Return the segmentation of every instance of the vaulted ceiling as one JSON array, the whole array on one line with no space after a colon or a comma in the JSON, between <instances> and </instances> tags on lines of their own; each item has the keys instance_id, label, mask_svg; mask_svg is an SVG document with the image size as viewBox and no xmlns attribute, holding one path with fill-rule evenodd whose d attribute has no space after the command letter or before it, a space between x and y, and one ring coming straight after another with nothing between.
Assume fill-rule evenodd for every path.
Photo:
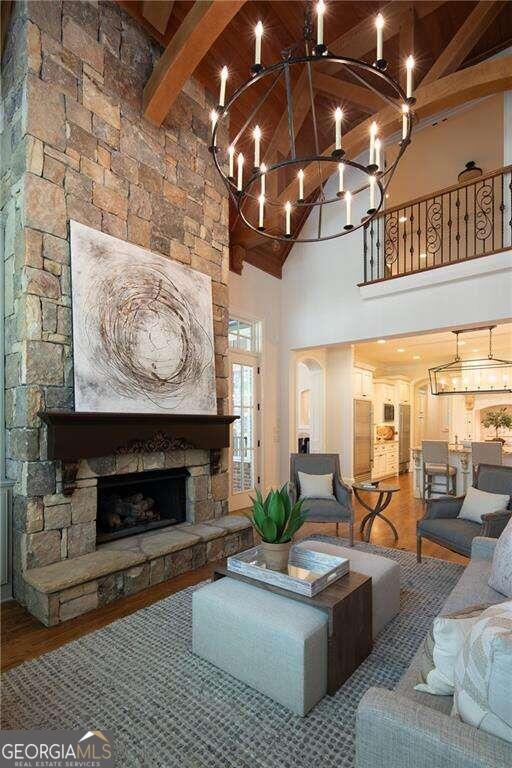
<instances>
[{"instance_id":1,"label":"vaulted ceiling","mask_svg":"<svg viewBox=\"0 0 512 768\"><path fill-rule=\"evenodd\" d=\"M282 50L301 39L307 2L303 0L175 0L117 0L166 49L146 87L145 108L147 118L157 124L162 122L185 81L193 73L214 94L218 94L220 70L224 64L229 67L229 92L247 80L253 58L255 25L259 19L264 24L263 63L279 61ZM403 80L403 61L412 50L416 61L415 83L425 85L460 69L472 66L512 43L512 3L498 0L472 1L417 0L406 2L400 0L348 2L344 0L330 0L325 21L326 41L332 51L371 62L375 55L374 16L381 10L385 17L385 52L391 75ZM331 67L316 78L314 103L319 115L330 115L341 98L347 109L344 130L357 148L357 125L364 127L369 117L381 108L375 95L357 86ZM279 277L290 246L286 243L268 240L246 228L233 206L230 213L232 268L239 269L245 260ZM284 84L278 83L257 116L265 142L261 148L265 161L285 158L289 152ZM312 146L313 122L303 69L292 72L296 141L298 148ZM246 93L230 111L230 136L235 137L254 107L254 94ZM319 143L322 152L332 143L332 120L319 120ZM252 149L241 140L236 147L250 156ZM284 190L290 180L284 176L278 182ZM316 194L313 186L307 194Z\"/></svg>"}]
</instances>

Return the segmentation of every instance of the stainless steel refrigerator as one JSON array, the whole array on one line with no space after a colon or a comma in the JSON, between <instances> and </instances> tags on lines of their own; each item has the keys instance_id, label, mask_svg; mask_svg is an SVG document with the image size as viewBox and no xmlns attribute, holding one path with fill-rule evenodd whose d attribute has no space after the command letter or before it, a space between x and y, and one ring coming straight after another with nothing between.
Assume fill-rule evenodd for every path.
<instances>
[{"instance_id":1,"label":"stainless steel refrigerator","mask_svg":"<svg viewBox=\"0 0 512 768\"><path fill-rule=\"evenodd\" d=\"M409 471L410 455L411 444L410 446L411 412L410 405L399 405L399 431L398 435L399 445L399 473L406 473Z\"/></svg>"},{"instance_id":2,"label":"stainless steel refrigerator","mask_svg":"<svg viewBox=\"0 0 512 768\"><path fill-rule=\"evenodd\" d=\"M354 399L354 439L353 450L354 478L358 481L371 479L371 475L373 459L373 414L372 403L364 400Z\"/></svg>"}]
</instances>

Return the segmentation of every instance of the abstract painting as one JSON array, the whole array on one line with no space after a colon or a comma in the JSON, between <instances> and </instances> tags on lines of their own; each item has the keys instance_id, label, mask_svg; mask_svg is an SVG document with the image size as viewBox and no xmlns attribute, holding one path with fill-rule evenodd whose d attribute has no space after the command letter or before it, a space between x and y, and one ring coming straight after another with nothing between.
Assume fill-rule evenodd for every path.
<instances>
[{"instance_id":1,"label":"abstract painting","mask_svg":"<svg viewBox=\"0 0 512 768\"><path fill-rule=\"evenodd\" d=\"M211 278L158 254L72 221L71 236L75 403L76 411L98 412L216 414L215 366L211 285Z\"/></svg>"}]
</instances>

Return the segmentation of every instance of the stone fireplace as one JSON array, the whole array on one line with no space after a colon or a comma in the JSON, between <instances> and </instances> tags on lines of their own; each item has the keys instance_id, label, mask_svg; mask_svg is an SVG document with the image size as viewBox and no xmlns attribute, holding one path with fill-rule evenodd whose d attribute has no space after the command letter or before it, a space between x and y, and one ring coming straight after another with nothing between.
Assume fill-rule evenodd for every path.
<instances>
[{"instance_id":1,"label":"stone fireplace","mask_svg":"<svg viewBox=\"0 0 512 768\"><path fill-rule=\"evenodd\" d=\"M186 522L187 481L191 474L186 468L157 470L98 478L97 490L96 537L97 544Z\"/></svg>"},{"instance_id":2,"label":"stone fireplace","mask_svg":"<svg viewBox=\"0 0 512 768\"><path fill-rule=\"evenodd\" d=\"M209 429L191 419L185 435L182 423L164 424L162 418L133 425L131 413L117 423L115 444L107 442L112 425L83 422L77 434L75 423L57 424L48 414L80 415L74 412L70 220L75 221L187 265L211 277L217 405L218 420L228 412L228 196L208 153L208 113L217 101L195 80L190 78L161 127L154 126L143 117L143 89L163 49L115 2L74 3L15 2L2 61L2 105L6 118L3 136L1 212L5 226L3 260L5 267L5 350L6 472L14 484L13 548L13 596L45 624L54 624L248 546L247 520L227 516L228 479L227 440L201 438L200 432ZM97 543L97 494L107 478L169 470L186 470L185 521Z\"/></svg>"}]
</instances>

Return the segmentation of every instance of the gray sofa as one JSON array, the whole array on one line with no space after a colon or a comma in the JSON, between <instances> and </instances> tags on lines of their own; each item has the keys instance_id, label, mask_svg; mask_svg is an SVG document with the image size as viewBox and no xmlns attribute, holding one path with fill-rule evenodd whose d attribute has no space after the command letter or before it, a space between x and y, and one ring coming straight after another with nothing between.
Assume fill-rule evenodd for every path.
<instances>
[{"instance_id":1,"label":"gray sofa","mask_svg":"<svg viewBox=\"0 0 512 768\"><path fill-rule=\"evenodd\" d=\"M391 691L379 688L370 688L362 698L358 708L356 720L356 768L512 768L512 744L451 717L452 697L435 696L413 690L418 680L418 669L422 650L420 646L408 669L396 688ZM490 570L496 539L478 537L473 540L470 561L443 608L442 614L450 613L474 604L496 604L508 599L488 586Z\"/></svg>"}]
</instances>

